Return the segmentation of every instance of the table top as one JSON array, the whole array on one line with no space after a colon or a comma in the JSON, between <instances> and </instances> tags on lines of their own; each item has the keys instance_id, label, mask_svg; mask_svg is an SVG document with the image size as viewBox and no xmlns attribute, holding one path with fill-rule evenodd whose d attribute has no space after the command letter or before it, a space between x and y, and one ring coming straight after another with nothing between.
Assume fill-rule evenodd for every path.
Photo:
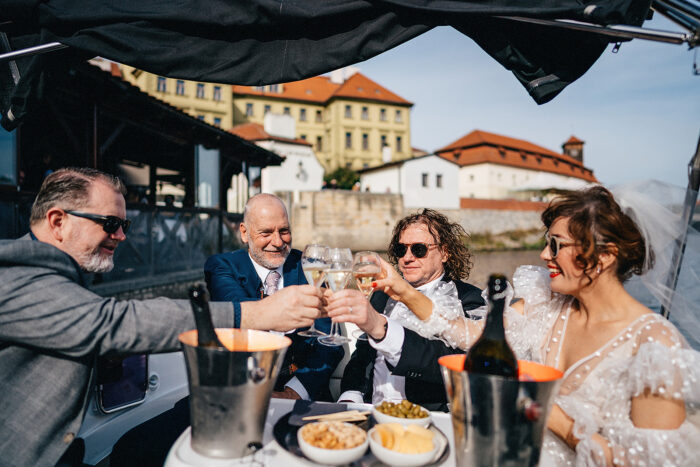
<instances>
[{"instance_id":1,"label":"table top","mask_svg":"<svg viewBox=\"0 0 700 467\"><path fill-rule=\"evenodd\" d=\"M273 466L305 466L318 465L308 460L299 457L289 452L277 443L273 435L273 427L280 418L292 410L296 401L272 398L270 403L263 435L264 448L254 455L239 459L214 459L197 453L191 448L189 427L179 437L170 450L164 467L226 467L242 465ZM433 424L445 434L450 444L449 457L440 465L448 467L456 466L453 445L453 432L450 414L441 412L432 412L431 416ZM368 450L368 454L355 463L364 467L380 465L375 457ZM357 404L352 403L347 404L349 409L370 410L372 406L368 404Z\"/></svg>"}]
</instances>

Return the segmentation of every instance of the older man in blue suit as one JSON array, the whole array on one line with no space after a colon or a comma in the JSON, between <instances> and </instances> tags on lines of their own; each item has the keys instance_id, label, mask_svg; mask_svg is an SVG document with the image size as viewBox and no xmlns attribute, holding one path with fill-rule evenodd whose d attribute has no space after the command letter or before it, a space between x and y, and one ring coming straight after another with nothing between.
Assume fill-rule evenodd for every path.
<instances>
[{"instance_id":1,"label":"older man in blue suit","mask_svg":"<svg viewBox=\"0 0 700 467\"><path fill-rule=\"evenodd\" d=\"M241 239L249 248L211 256L205 263L205 277L213 301L233 301L235 319L242 315L251 320L263 315L270 309L295 309L298 315L318 316L317 302L322 292L306 282L301 265L301 251L291 249L292 235L285 206L277 197L267 194L260 194L251 198L246 205L240 229ZM319 344L316 338L304 338L295 332L288 334L293 342L285 357L285 362L272 397L319 400L330 400L328 387L331 375L342 358L344 352L342 347L330 347ZM329 318L320 318L315 320L315 328L328 333L331 324Z\"/></svg>"}]
</instances>

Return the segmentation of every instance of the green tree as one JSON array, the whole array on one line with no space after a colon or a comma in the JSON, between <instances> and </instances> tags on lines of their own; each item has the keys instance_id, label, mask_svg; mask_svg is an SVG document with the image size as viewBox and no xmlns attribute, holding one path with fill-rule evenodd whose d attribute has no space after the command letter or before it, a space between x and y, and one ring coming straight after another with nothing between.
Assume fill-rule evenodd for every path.
<instances>
[{"instance_id":1,"label":"green tree","mask_svg":"<svg viewBox=\"0 0 700 467\"><path fill-rule=\"evenodd\" d=\"M331 182L334 178L337 184L337 188L342 189L352 189L353 185L360 180L359 174L351 169L345 168L339 168L334 171L324 176L324 180L327 184L327 186L331 187Z\"/></svg>"}]
</instances>

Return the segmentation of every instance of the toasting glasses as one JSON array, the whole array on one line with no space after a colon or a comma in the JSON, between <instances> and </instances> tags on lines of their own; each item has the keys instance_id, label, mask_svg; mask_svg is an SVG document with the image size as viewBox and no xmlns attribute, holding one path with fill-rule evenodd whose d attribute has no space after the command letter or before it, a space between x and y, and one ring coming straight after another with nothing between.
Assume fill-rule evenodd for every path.
<instances>
[{"instance_id":1,"label":"toasting glasses","mask_svg":"<svg viewBox=\"0 0 700 467\"><path fill-rule=\"evenodd\" d=\"M323 284L327 270L330 264L329 247L325 245L311 244L305 247L302 256L302 267L308 283L318 288ZM311 327L307 330L299 332L298 334L305 337L318 337L327 336L327 334L315 328L315 323L312 323Z\"/></svg>"},{"instance_id":2,"label":"toasting glasses","mask_svg":"<svg viewBox=\"0 0 700 467\"><path fill-rule=\"evenodd\" d=\"M326 281L333 292L341 291L345 288L352 273L352 264L353 258L350 249L346 248L332 248L330 251L330 257L329 267L326 272ZM345 337L340 334L339 323L332 322L330 335L319 337L318 341L322 344L330 346L338 346L344 343L349 342L349 338Z\"/></svg>"},{"instance_id":3,"label":"toasting glasses","mask_svg":"<svg viewBox=\"0 0 700 467\"><path fill-rule=\"evenodd\" d=\"M381 272L381 262L378 254L371 251L362 251L355 254L353 262L352 271L354 277L358 288L365 296L369 300L373 291L372 283L377 280ZM359 329L352 334L359 340L367 340L366 334Z\"/></svg>"}]
</instances>

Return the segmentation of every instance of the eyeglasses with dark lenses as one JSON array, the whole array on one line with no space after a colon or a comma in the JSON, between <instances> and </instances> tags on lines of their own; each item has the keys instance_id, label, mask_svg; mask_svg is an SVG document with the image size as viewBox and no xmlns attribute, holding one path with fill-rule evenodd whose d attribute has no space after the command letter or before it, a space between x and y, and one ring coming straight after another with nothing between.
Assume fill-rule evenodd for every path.
<instances>
[{"instance_id":1,"label":"eyeglasses with dark lenses","mask_svg":"<svg viewBox=\"0 0 700 467\"><path fill-rule=\"evenodd\" d=\"M552 259L556 258L556 257L561 249L562 248L575 245L577 243L571 242L564 242L561 238L554 236L550 236L548 232L545 236L545 240L550 250Z\"/></svg>"},{"instance_id":2,"label":"eyeglasses with dark lenses","mask_svg":"<svg viewBox=\"0 0 700 467\"><path fill-rule=\"evenodd\" d=\"M129 219L122 219L116 216L106 216L70 210L66 210L65 212L71 215L88 219L102 225L103 229L106 233L113 234L121 227L125 235L130 228L131 222Z\"/></svg>"},{"instance_id":3,"label":"eyeglasses with dark lenses","mask_svg":"<svg viewBox=\"0 0 700 467\"><path fill-rule=\"evenodd\" d=\"M396 258L403 258L409 248L413 256L417 258L422 258L426 256L429 250L429 247L437 245L433 243L414 243L410 244L396 243L393 249L393 253Z\"/></svg>"}]
</instances>

